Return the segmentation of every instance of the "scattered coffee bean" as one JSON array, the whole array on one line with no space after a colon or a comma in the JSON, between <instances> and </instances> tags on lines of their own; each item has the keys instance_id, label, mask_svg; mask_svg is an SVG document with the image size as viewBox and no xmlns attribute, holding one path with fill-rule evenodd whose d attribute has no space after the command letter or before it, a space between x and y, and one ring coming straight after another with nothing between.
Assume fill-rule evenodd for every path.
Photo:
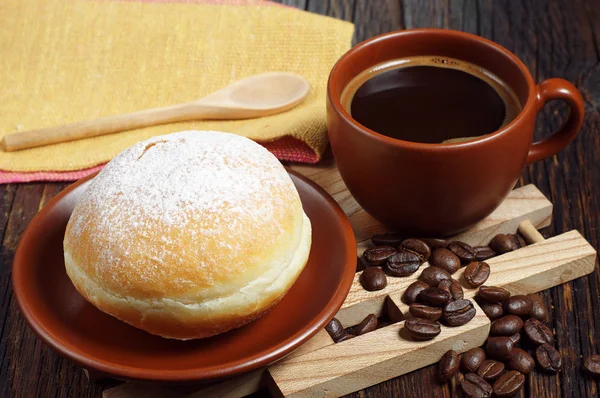
<instances>
[{"instance_id":1,"label":"scattered coffee bean","mask_svg":"<svg viewBox=\"0 0 600 398\"><path fill-rule=\"evenodd\" d=\"M381 246L397 246L406 238L401 235L397 233L388 233L386 234L381 234L373 236L371 240L374 245Z\"/></svg>"},{"instance_id":2,"label":"scattered coffee bean","mask_svg":"<svg viewBox=\"0 0 600 398\"><path fill-rule=\"evenodd\" d=\"M431 250L429 246L424 242L418 239L410 238L412 239L407 239L403 241L400 245L399 249L407 250L416 254L421 258L421 263L425 262L429 260L431 254Z\"/></svg>"},{"instance_id":3,"label":"scattered coffee bean","mask_svg":"<svg viewBox=\"0 0 600 398\"><path fill-rule=\"evenodd\" d=\"M527 246L527 244L523 238L518 234L515 234L513 235L520 249L521 248Z\"/></svg>"},{"instance_id":4,"label":"scattered coffee bean","mask_svg":"<svg viewBox=\"0 0 600 398\"><path fill-rule=\"evenodd\" d=\"M443 306L451 300L451 296L449 292L443 290L436 287L430 287L421 291L418 297L419 301L434 306Z\"/></svg>"},{"instance_id":5,"label":"scattered coffee bean","mask_svg":"<svg viewBox=\"0 0 600 398\"><path fill-rule=\"evenodd\" d=\"M466 396L470 398L484 398L491 397L493 390L492 386L486 381L475 373L467 373L461 383L461 388Z\"/></svg>"},{"instance_id":6,"label":"scattered coffee bean","mask_svg":"<svg viewBox=\"0 0 600 398\"><path fill-rule=\"evenodd\" d=\"M521 334L519 333L515 333L514 335L508 336L515 345L521 340Z\"/></svg>"},{"instance_id":7,"label":"scattered coffee bean","mask_svg":"<svg viewBox=\"0 0 600 398\"><path fill-rule=\"evenodd\" d=\"M554 343L554 339L553 332L545 325L541 322L534 318L530 318L525 322L524 327L525 332L528 338L534 343L540 345L546 343L553 345Z\"/></svg>"},{"instance_id":8,"label":"scattered coffee bean","mask_svg":"<svg viewBox=\"0 0 600 398\"><path fill-rule=\"evenodd\" d=\"M561 368L562 362L561 354L551 345L546 343L536 348L536 355L537 361L541 368L547 371L553 372L557 372Z\"/></svg>"},{"instance_id":9,"label":"scattered coffee bean","mask_svg":"<svg viewBox=\"0 0 600 398\"><path fill-rule=\"evenodd\" d=\"M524 374L529 374L533 370L535 366L535 362L533 358L525 351L519 348L514 348L511 356L507 364L510 369L518 371Z\"/></svg>"},{"instance_id":10,"label":"scattered coffee bean","mask_svg":"<svg viewBox=\"0 0 600 398\"><path fill-rule=\"evenodd\" d=\"M384 289L387 285L387 278L384 272L380 268L376 267L369 267L363 271L359 278L361 285L368 291L376 291Z\"/></svg>"},{"instance_id":11,"label":"scattered coffee bean","mask_svg":"<svg viewBox=\"0 0 600 398\"><path fill-rule=\"evenodd\" d=\"M490 266L485 262L481 262L475 261L468 264L464 272L463 276L466 282L472 287L477 287L482 285L488 278L490 274Z\"/></svg>"},{"instance_id":12,"label":"scattered coffee bean","mask_svg":"<svg viewBox=\"0 0 600 398\"><path fill-rule=\"evenodd\" d=\"M377 247L371 248L364 251L363 255L363 259L364 259L367 265L380 265L384 263L388 258L397 252L395 248L391 246L379 246Z\"/></svg>"},{"instance_id":13,"label":"scattered coffee bean","mask_svg":"<svg viewBox=\"0 0 600 398\"><path fill-rule=\"evenodd\" d=\"M506 301L510 296L510 292L505 289L500 287L486 286L480 286L478 293L479 297L489 302L493 303Z\"/></svg>"},{"instance_id":14,"label":"scattered coffee bean","mask_svg":"<svg viewBox=\"0 0 600 398\"><path fill-rule=\"evenodd\" d=\"M436 287L441 280L451 279L451 275L445 270L439 267L433 266L429 266L423 270L420 276L419 275L419 280L423 281L432 287Z\"/></svg>"},{"instance_id":15,"label":"scattered coffee bean","mask_svg":"<svg viewBox=\"0 0 600 398\"><path fill-rule=\"evenodd\" d=\"M378 322L377 318L374 314L370 314L357 326L354 329L356 335L359 336L375 330L377 329Z\"/></svg>"},{"instance_id":16,"label":"scattered coffee bean","mask_svg":"<svg viewBox=\"0 0 600 398\"><path fill-rule=\"evenodd\" d=\"M531 294L526 296L532 300L533 306L531 311L530 316L542 322L547 322L549 319L549 314L546 306L542 297L536 294Z\"/></svg>"},{"instance_id":17,"label":"scattered coffee bean","mask_svg":"<svg viewBox=\"0 0 600 398\"><path fill-rule=\"evenodd\" d=\"M439 320L442 316L442 309L438 307L434 307L422 304L415 303L409 307L409 311L414 317L426 319L435 321Z\"/></svg>"},{"instance_id":18,"label":"scattered coffee bean","mask_svg":"<svg viewBox=\"0 0 600 398\"><path fill-rule=\"evenodd\" d=\"M437 377L440 382L447 382L458 372L459 368L459 356L457 352L453 350L450 350L445 353L440 360L438 364L437 371Z\"/></svg>"},{"instance_id":19,"label":"scattered coffee bean","mask_svg":"<svg viewBox=\"0 0 600 398\"><path fill-rule=\"evenodd\" d=\"M471 246L466 243L458 241L454 241L448 244L447 248L452 252L460 259L462 264L467 264L475 260L475 252Z\"/></svg>"},{"instance_id":20,"label":"scattered coffee bean","mask_svg":"<svg viewBox=\"0 0 600 398\"><path fill-rule=\"evenodd\" d=\"M501 336L503 337L489 337L487 341L486 348L487 354L494 358L501 360L509 360L515 347L515 343L508 337Z\"/></svg>"},{"instance_id":21,"label":"scattered coffee bean","mask_svg":"<svg viewBox=\"0 0 600 398\"><path fill-rule=\"evenodd\" d=\"M496 253L488 246L475 246L473 248L475 255L475 260L478 261L484 261L491 258L496 256Z\"/></svg>"},{"instance_id":22,"label":"scattered coffee bean","mask_svg":"<svg viewBox=\"0 0 600 398\"><path fill-rule=\"evenodd\" d=\"M587 358L584 362L584 368L590 373L596 376L600 376L600 355L592 355L591 357Z\"/></svg>"},{"instance_id":23,"label":"scattered coffee bean","mask_svg":"<svg viewBox=\"0 0 600 398\"><path fill-rule=\"evenodd\" d=\"M357 259L356 272L358 272L362 271L366 268L364 263L359 256Z\"/></svg>"},{"instance_id":24,"label":"scattered coffee bean","mask_svg":"<svg viewBox=\"0 0 600 398\"><path fill-rule=\"evenodd\" d=\"M443 320L450 326L459 326L463 325L467 323L475 316L476 312L475 308L470 300L457 300L449 303L444 307L443 314Z\"/></svg>"},{"instance_id":25,"label":"scattered coffee bean","mask_svg":"<svg viewBox=\"0 0 600 398\"><path fill-rule=\"evenodd\" d=\"M387 317L391 323L401 322L405 318L402 312L390 297L386 297L384 304L384 312Z\"/></svg>"},{"instance_id":26,"label":"scattered coffee bean","mask_svg":"<svg viewBox=\"0 0 600 398\"><path fill-rule=\"evenodd\" d=\"M500 362L493 360L484 360L480 366L477 372L480 377L487 381L496 379L504 372L505 366L502 362Z\"/></svg>"},{"instance_id":27,"label":"scattered coffee bean","mask_svg":"<svg viewBox=\"0 0 600 398\"><path fill-rule=\"evenodd\" d=\"M384 268L390 275L395 276L407 276L417 271L422 263L420 257L415 253L406 251L402 251L391 256L387 259Z\"/></svg>"},{"instance_id":28,"label":"scattered coffee bean","mask_svg":"<svg viewBox=\"0 0 600 398\"><path fill-rule=\"evenodd\" d=\"M490 330L490 334L497 336L510 336L519 333L523 327L523 322L521 318L517 316L513 315L507 315L493 321Z\"/></svg>"},{"instance_id":29,"label":"scattered coffee bean","mask_svg":"<svg viewBox=\"0 0 600 398\"><path fill-rule=\"evenodd\" d=\"M464 298L464 293L463 289L461 285L457 280L453 279L451 279L452 283L450 287L450 292L454 300L460 300Z\"/></svg>"},{"instance_id":30,"label":"scattered coffee bean","mask_svg":"<svg viewBox=\"0 0 600 398\"><path fill-rule=\"evenodd\" d=\"M461 360L461 367L465 373L472 372L474 373L477 372L481 364L485 361L486 357L485 351L482 348L478 347L477 348L473 348L464 353L463 354Z\"/></svg>"},{"instance_id":31,"label":"scattered coffee bean","mask_svg":"<svg viewBox=\"0 0 600 398\"><path fill-rule=\"evenodd\" d=\"M419 293L430 286L427 283L419 280L414 282L410 285L408 287L403 294L401 299L405 304L410 305L417 302Z\"/></svg>"},{"instance_id":32,"label":"scattered coffee bean","mask_svg":"<svg viewBox=\"0 0 600 398\"><path fill-rule=\"evenodd\" d=\"M515 295L507 299L504 303L504 311L508 314L516 315L521 316L527 316L531 311L533 306L533 302L527 296L521 295Z\"/></svg>"},{"instance_id":33,"label":"scattered coffee bean","mask_svg":"<svg viewBox=\"0 0 600 398\"><path fill-rule=\"evenodd\" d=\"M493 391L496 397L501 398L506 398L514 396L517 392L523 388L525 380L525 376L519 372L514 370L511 370L503 375L495 382L493 387Z\"/></svg>"},{"instance_id":34,"label":"scattered coffee bean","mask_svg":"<svg viewBox=\"0 0 600 398\"><path fill-rule=\"evenodd\" d=\"M441 333L441 326L438 322L420 318L411 318L413 319L405 320L404 327L408 332L411 337L417 340L428 340L432 339Z\"/></svg>"},{"instance_id":35,"label":"scattered coffee bean","mask_svg":"<svg viewBox=\"0 0 600 398\"><path fill-rule=\"evenodd\" d=\"M455 273L460 268L461 264L460 260L454 253L449 250L445 248L438 248L433 251L431 257L429 261L430 265L439 267L444 269L451 274Z\"/></svg>"},{"instance_id":36,"label":"scattered coffee bean","mask_svg":"<svg viewBox=\"0 0 600 398\"><path fill-rule=\"evenodd\" d=\"M348 333L346 333L340 338L336 341L334 342L339 343L350 339L356 337L355 335Z\"/></svg>"},{"instance_id":37,"label":"scattered coffee bean","mask_svg":"<svg viewBox=\"0 0 600 398\"><path fill-rule=\"evenodd\" d=\"M441 281L440 282L437 287L443 290L448 291L451 295L453 300L460 300L464 298L464 292L459 282L454 279L449 279L451 280L446 279Z\"/></svg>"},{"instance_id":38,"label":"scattered coffee bean","mask_svg":"<svg viewBox=\"0 0 600 398\"><path fill-rule=\"evenodd\" d=\"M480 301L479 304L482 309L484 312L488 317L492 321L501 317L504 315L504 312L502 304L496 303L489 303L485 301Z\"/></svg>"},{"instance_id":39,"label":"scattered coffee bean","mask_svg":"<svg viewBox=\"0 0 600 398\"><path fill-rule=\"evenodd\" d=\"M445 248L448 244L450 242L444 239L428 238L421 238L418 240L420 240L426 243L430 248L432 250L439 248Z\"/></svg>"},{"instance_id":40,"label":"scattered coffee bean","mask_svg":"<svg viewBox=\"0 0 600 398\"><path fill-rule=\"evenodd\" d=\"M514 235L506 234L498 234L491 241L489 246L498 254L502 254L519 249L521 247Z\"/></svg>"},{"instance_id":41,"label":"scattered coffee bean","mask_svg":"<svg viewBox=\"0 0 600 398\"><path fill-rule=\"evenodd\" d=\"M329 334L331 338L335 341L342 337L345 333L344 329L340 321L335 318L333 318L325 327L326 330Z\"/></svg>"}]
</instances>

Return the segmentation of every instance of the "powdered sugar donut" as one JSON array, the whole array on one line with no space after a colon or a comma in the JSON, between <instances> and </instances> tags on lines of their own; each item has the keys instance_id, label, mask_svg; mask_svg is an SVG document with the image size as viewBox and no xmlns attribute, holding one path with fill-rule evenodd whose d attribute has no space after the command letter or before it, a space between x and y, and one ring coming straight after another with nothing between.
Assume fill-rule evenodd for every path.
<instances>
[{"instance_id":1,"label":"powdered sugar donut","mask_svg":"<svg viewBox=\"0 0 600 398\"><path fill-rule=\"evenodd\" d=\"M261 146L246 138L228 133L205 131L187 131L153 138L130 147L109 162L92 182L75 208L67 226L64 241L64 254L67 273L79 292L97 308L143 330L168 338L187 339L211 336L243 325L262 315L280 300L296 280L307 261L311 244L311 226L294 185L286 171L275 157Z\"/></svg>"}]
</instances>

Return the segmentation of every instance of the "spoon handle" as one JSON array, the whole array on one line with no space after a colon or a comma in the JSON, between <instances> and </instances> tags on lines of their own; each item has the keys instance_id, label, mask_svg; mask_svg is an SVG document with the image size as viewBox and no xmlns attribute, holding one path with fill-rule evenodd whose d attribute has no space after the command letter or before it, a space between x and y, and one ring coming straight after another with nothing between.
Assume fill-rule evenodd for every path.
<instances>
[{"instance_id":1,"label":"spoon handle","mask_svg":"<svg viewBox=\"0 0 600 398\"><path fill-rule=\"evenodd\" d=\"M213 117L216 110L197 101L167 107L151 109L122 115L107 117L61 126L8 134L3 139L4 150L8 152L87 138L139 128L168 123L191 120L195 120Z\"/></svg>"}]
</instances>

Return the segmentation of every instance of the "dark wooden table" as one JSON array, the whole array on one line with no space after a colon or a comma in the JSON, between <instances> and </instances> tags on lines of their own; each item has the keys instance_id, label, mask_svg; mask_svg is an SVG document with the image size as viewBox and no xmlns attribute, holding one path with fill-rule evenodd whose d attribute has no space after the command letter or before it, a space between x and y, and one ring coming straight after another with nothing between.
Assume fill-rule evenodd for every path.
<instances>
[{"instance_id":1,"label":"dark wooden table","mask_svg":"<svg viewBox=\"0 0 600 398\"><path fill-rule=\"evenodd\" d=\"M600 242L600 40L600 0L354 0L343 1L321 0L285 0L280 1L314 12L352 21L356 25L355 43L377 34L393 30L420 27L440 27L467 31L493 40L508 48L524 61L537 81L552 77L562 77L578 85L586 102L586 116L583 128L576 140L558 155L525 168L519 184L535 183L554 203L554 221L548 233L553 235L577 228L598 250ZM30 220L50 199L68 185L64 183L33 183L0 186L0 228L2 239L0 270L0 397L99 397L105 385L88 381L79 367L55 354L41 343L26 325L16 307L11 288L11 266L17 243ZM600 279L597 271L589 276L541 293L553 310L551 324L556 331L557 345L563 356L563 369L558 375L549 375L538 372L530 376L522 396L541 397L598 397L600 388L599 382L582 372L582 358L600 352ZM444 397L461 395L456 385L439 386L434 382L432 366L350 395L354 397ZM559 103L550 103L538 118L536 133L538 139L555 130L565 119L566 107Z\"/></svg>"}]
</instances>

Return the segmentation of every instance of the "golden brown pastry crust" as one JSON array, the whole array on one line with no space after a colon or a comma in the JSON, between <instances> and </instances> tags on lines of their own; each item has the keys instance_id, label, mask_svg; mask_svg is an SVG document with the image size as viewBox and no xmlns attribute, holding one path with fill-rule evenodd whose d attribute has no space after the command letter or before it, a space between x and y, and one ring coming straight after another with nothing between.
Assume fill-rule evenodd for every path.
<instances>
[{"instance_id":1,"label":"golden brown pastry crust","mask_svg":"<svg viewBox=\"0 0 600 398\"><path fill-rule=\"evenodd\" d=\"M256 143L236 135L214 132L183 132L151 139L133 146L112 160L94 180L75 209L67 226L64 242L66 271L79 292L98 308L134 326L165 337L183 339L206 337L243 325L263 314L279 301L295 281L307 261L311 240L310 222L304 213L298 194L288 174L275 157Z\"/></svg>"}]
</instances>

